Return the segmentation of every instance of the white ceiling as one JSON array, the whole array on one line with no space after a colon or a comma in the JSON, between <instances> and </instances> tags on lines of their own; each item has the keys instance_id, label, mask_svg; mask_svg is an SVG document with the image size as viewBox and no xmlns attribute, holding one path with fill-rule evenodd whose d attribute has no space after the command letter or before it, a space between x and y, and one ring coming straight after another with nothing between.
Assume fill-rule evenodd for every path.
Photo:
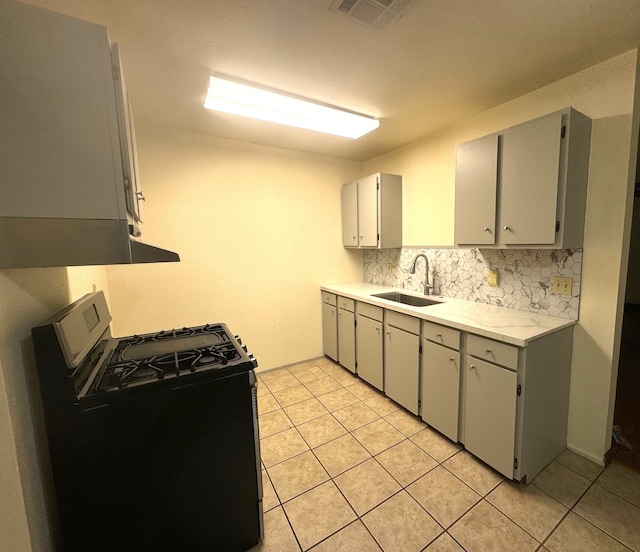
<instances>
[{"instance_id":1,"label":"white ceiling","mask_svg":"<svg viewBox=\"0 0 640 552\"><path fill-rule=\"evenodd\" d=\"M26 0L30 3L108 26L111 39L120 44L132 103L137 122L153 122L216 136L360 160L369 159L621 53L637 47L640 40L640 0L414 0L403 16L379 31L369 29L329 10L332 0ZM202 107L209 76L214 71L381 118L380 128L355 141L207 111Z\"/></svg>"}]
</instances>

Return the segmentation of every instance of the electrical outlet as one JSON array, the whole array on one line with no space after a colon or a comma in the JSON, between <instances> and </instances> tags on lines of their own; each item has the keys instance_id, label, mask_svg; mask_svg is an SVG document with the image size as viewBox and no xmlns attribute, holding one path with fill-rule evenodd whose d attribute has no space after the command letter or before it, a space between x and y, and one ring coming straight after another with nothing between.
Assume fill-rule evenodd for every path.
<instances>
[{"instance_id":1,"label":"electrical outlet","mask_svg":"<svg viewBox=\"0 0 640 552\"><path fill-rule=\"evenodd\" d=\"M499 276L498 275L498 271L493 269L489 269L487 273L486 281L489 286L493 287L497 287L498 285Z\"/></svg>"},{"instance_id":2,"label":"electrical outlet","mask_svg":"<svg viewBox=\"0 0 640 552\"><path fill-rule=\"evenodd\" d=\"M559 295L572 295L572 277L563 277L555 276L552 280L552 293Z\"/></svg>"}]
</instances>

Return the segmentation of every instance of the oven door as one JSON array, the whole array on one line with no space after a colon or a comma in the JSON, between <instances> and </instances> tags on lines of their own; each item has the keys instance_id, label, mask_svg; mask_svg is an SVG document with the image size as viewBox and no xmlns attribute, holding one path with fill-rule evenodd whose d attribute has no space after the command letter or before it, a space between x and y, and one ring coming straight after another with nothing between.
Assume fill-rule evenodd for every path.
<instances>
[{"instance_id":1,"label":"oven door","mask_svg":"<svg viewBox=\"0 0 640 552\"><path fill-rule=\"evenodd\" d=\"M78 413L75 435L66 440L70 448L61 456L54 472L61 516L64 550L73 552L126 550L147 551L176 551L247 550L259 543L261 528L261 497L259 455L255 438L256 427L252 371L177 389L164 388L137 400L124 401Z\"/></svg>"}]
</instances>

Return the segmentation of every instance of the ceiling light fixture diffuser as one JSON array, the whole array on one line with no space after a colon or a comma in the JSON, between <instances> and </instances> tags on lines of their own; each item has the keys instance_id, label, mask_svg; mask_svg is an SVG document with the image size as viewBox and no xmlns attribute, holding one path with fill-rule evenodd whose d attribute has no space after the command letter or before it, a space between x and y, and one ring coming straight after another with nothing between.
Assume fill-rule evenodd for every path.
<instances>
[{"instance_id":1,"label":"ceiling light fixture diffuser","mask_svg":"<svg viewBox=\"0 0 640 552\"><path fill-rule=\"evenodd\" d=\"M247 85L213 76L211 76L204 108L292 126L355 139L379 127L379 123L377 119L328 106Z\"/></svg>"}]
</instances>

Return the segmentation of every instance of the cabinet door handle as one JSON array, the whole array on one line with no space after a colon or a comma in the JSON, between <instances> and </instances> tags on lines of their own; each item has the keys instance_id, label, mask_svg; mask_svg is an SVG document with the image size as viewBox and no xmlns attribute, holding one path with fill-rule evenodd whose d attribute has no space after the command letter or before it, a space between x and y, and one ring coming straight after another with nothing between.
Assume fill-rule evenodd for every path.
<instances>
[{"instance_id":1,"label":"cabinet door handle","mask_svg":"<svg viewBox=\"0 0 640 552\"><path fill-rule=\"evenodd\" d=\"M449 361L450 360L452 362L456 361L455 360L455 358L454 357L450 357Z\"/></svg>"},{"instance_id":2,"label":"cabinet door handle","mask_svg":"<svg viewBox=\"0 0 640 552\"><path fill-rule=\"evenodd\" d=\"M490 232L490 228L486 226L482 229L486 232Z\"/></svg>"},{"instance_id":3,"label":"cabinet door handle","mask_svg":"<svg viewBox=\"0 0 640 552\"><path fill-rule=\"evenodd\" d=\"M356 237L357 238L355 235L352 237L353 241L356 241Z\"/></svg>"},{"instance_id":4,"label":"cabinet door handle","mask_svg":"<svg viewBox=\"0 0 640 552\"><path fill-rule=\"evenodd\" d=\"M475 364L471 364L469 367L470 369L474 369L476 368Z\"/></svg>"},{"instance_id":5,"label":"cabinet door handle","mask_svg":"<svg viewBox=\"0 0 640 552\"><path fill-rule=\"evenodd\" d=\"M491 354L492 352L493 351L489 348L487 348L486 351L487 354Z\"/></svg>"},{"instance_id":6,"label":"cabinet door handle","mask_svg":"<svg viewBox=\"0 0 640 552\"><path fill-rule=\"evenodd\" d=\"M507 225L505 225L503 229L506 231L510 231L512 229Z\"/></svg>"},{"instance_id":7,"label":"cabinet door handle","mask_svg":"<svg viewBox=\"0 0 640 552\"><path fill-rule=\"evenodd\" d=\"M437 337L441 339L442 339L442 334L439 333L435 335L437 336Z\"/></svg>"},{"instance_id":8,"label":"cabinet door handle","mask_svg":"<svg viewBox=\"0 0 640 552\"><path fill-rule=\"evenodd\" d=\"M360 240L362 241L363 240L363 236L361 234L360 236Z\"/></svg>"}]
</instances>

